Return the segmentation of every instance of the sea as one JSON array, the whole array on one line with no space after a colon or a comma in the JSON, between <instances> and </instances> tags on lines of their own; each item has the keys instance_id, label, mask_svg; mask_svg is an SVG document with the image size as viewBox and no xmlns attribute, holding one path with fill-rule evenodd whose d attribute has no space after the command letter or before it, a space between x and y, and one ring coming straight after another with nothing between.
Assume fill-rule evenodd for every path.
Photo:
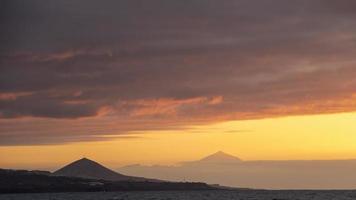
<instances>
[{"instance_id":1,"label":"sea","mask_svg":"<svg viewBox=\"0 0 356 200\"><path fill-rule=\"evenodd\" d=\"M171 191L133 192L102 192L80 193L47 193L25 194L0 194L0 200L356 200L356 191L307 191L297 190L292 191L252 190L221 191Z\"/></svg>"}]
</instances>

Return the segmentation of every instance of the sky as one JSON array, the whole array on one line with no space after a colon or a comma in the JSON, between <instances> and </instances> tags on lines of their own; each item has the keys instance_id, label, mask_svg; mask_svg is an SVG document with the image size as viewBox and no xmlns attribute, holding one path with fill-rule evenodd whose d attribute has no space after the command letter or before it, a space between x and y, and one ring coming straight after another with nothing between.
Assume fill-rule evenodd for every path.
<instances>
[{"instance_id":1,"label":"sky","mask_svg":"<svg viewBox=\"0 0 356 200\"><path fill-rule=\"evenodd\" d=\"M264 0L192 0L188 1L174 0L71 1L41 0L0 0L0 167L53 169L62 164L86 156L113 166L123 165L132 163L171 164L186 160L194 160L219 150L227 151L247 160L262 159L333 159L356 158L356 149L351 145L355 143L356 95L356 2L352 0Z\"/></svg>"}]
</instances>

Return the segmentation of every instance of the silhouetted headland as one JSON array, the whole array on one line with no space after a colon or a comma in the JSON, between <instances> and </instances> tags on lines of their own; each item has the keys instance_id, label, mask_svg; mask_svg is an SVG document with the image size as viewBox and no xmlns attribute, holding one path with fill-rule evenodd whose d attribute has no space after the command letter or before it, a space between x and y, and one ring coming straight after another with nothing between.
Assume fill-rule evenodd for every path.
<instances>
[{"instance_id":1,"label":"silhouetted headland","mask_svg":"<svg viewBox=\"0 0 356 200\"><path fill-rule=\"evenodd\" d=\"M182 182L170 182L123 175L115 172L105 167L94 161L84 158L68 165L53 173L45 171L34 171L18 170L0 169L0 193L26 193L59 192L88 192L111 191L130 191L141 190L145 191L184 190L209 190L217 188L204 183Z\"/></svg>"}]
</instances>

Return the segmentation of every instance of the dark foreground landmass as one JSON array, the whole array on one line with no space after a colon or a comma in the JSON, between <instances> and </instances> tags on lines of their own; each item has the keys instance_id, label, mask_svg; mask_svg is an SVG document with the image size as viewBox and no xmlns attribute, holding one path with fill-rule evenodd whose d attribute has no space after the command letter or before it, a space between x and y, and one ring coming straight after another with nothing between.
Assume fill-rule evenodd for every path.
<instances>
[{"instance_id":1,"label":"dark foreground landmass","mask_svg":"<svg viewBox=\"0 0 356 200\"><path fill-rule=\"evenodd\" d=\"M0 200L355 200L356 196L356 191L311 191L304 190L296 191L263 190L202 190L200 191L132 191L110 192L98 192L52 193L3 194L0 194Z\"/></svg>"},{"instance_id":2,"label":"dark foreground landmass","mask_svg":"<svg viewBox=\"0 0 356 200\"><path fill-rule=\"evenodd\" d=\"M217 189L204 183L176 182L152 182L144 181L146 182L128 181L113 181L89 179L72 177L53 176L49 173L38 171L12 170L6 170L0 169L0 193L39 193L62 192L90 192L113 191L133 191L137 190L148 191L183 190L210 190Z\"/></svg>"}]
</instances>

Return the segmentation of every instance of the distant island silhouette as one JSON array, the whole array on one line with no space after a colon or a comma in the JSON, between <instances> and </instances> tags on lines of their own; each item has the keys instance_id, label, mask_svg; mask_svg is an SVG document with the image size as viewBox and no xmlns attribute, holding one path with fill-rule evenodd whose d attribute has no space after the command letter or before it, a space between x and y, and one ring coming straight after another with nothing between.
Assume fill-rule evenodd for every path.
<instances>
[{"instance_id":1,"label":"distant island silhouette","mask_svg":"<svg viewBox=\"0 0 356 200\"><path fill-rule=\"evenodd\" d=\"M60 192L86 192L109 191L127 191L142 190L146 191L165 190L208 190L217 189L218 187L199 182L171 182L124 175L111 170L96 162L86 158L82 158L69 164L53 173L46 171L42 171L36 170L34 171L20 170L0 169L0 193L37 193Z\"/></svg>"},{"instance_id":2,"label":"distant island silhouette","mask_svg":"<svg viewBox=\"0 0 356 200\"><path fill-rule=\"evenodd\" d=\"M276 161L271 160L259 161L245 161L233 155L220 151L194 161L183 162L176 166L162 166L156 165L150 166L146 166L138 164L125 166L118 169L117 172L106 167L95 161L85 158L80 159L66 165L53 172L36 170L32 171L22 170L0 169L0 193L48 192L81 192L104 191L124 191L147 190L200 190L233 189L251 188L258 189L356 189L356 176L354 172L356 168L356 160L298 160Z\"/></svg>"},{"instance_id":3,"label":"distant island silhouette","mask_svg":"<svg viewBox=\"0 0 356 200\"><path fill-rule=\"evenodd\" d=\"M193 161L183 162L178 165L170 166L156 165L148 166L137 164L125 166L117 169L121 172L130 175L134 174L138 176L176 181L186 180L191 181L204 182L210 184L218 183L221 185L242 188L275 189L356 189L356 175L354 172L356 168L356 159L344 160L277 160L245 161L233 155L219 151L203 158Z\"/></svg>"}]
</instances>

